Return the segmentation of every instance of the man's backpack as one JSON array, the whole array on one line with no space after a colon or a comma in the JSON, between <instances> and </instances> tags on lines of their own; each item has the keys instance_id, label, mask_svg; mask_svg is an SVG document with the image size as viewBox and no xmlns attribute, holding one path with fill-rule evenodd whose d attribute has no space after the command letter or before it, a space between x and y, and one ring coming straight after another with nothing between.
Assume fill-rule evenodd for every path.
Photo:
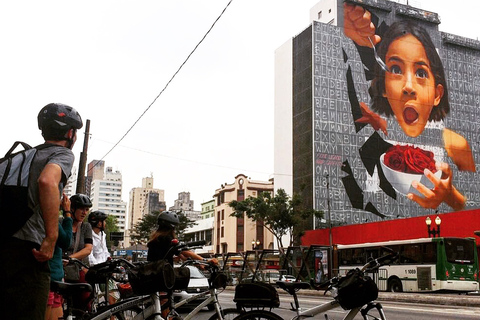
<instances>
[{"instance_id":1,"label":"man's backpack","mask_svg":"<svg viewBox=\"0 0 480 320\"><path fill-rule=\"evenodd\" d=\"M0 236L5 237L9 237L19 230L33 214L33 210L28 206L28 189L30 172L30 168L33 160L38 149L30 147L27 143L16 141L7 153L4 158L0 159L0 210L2 217L2 222L0 225ZM14 153L13 152L20 144L25 150Z\"/></svg>"}]
</instances>

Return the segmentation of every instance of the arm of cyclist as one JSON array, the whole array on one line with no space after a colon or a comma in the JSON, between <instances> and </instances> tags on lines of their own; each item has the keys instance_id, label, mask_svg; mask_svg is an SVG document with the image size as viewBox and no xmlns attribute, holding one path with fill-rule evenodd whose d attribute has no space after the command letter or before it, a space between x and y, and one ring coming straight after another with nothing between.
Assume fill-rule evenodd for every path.
<instances>
[{"instance_id":1,"label":"arm of cyclist","mask_svg":"<svg viewBox=\"0 0 480 320\"><path fill-rule=\"evenodd\" d=\"M75 253L74 252L71 256L70 254L70 258L75 258L81 260L86 257L89 256L92 251L93 247L93 244L89 243L86 243L84 248Z\"/></svg>"},{"instance_id":2,"label":"arm of cyclist","mask_svg":"<svg viewBox=\"0 0 480 320\"><path fill-rule=\"evenodd\" d=\"M218 260L215 258L209 259L205 259L201 256L190 250L185 250L187 251L182 251L179 255L180 259L185 260L189 258L193 260L196 260L205 261L215 265L218 265Z\"/></svg>"}]
</instances>

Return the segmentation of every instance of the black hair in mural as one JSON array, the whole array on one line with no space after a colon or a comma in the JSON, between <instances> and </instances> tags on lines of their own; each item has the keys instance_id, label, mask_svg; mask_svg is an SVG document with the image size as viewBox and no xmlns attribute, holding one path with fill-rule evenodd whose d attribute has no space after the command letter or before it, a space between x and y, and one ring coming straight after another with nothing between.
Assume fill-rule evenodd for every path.
<instances>
[{"instance_id":1,"label":"black hair in mural","mask_svg":"<svg viewBox=\"0 0 480 320\"><path fill-rule=\"evenodd\" d=\"M449 113L450 109L448 99L448 92L443 65L439 55L435 48L430 36L426 30L414 22L409 20L402 20L392 24L384 35L378 47L378 55L384 62L388 49L393 41L410 34L414 36L422 44L430 64L430 67L435 78L435 85L441 84L444 89L443 95L438 106L431 111L429 118L430 121L437 121L441 120ZM378 64L374 64L374 76L369 91L372 101L372 110L389 117L394 115L389 103L387 99L384 95L385 91L385 72Z\"/></svg>"}]
</instances>

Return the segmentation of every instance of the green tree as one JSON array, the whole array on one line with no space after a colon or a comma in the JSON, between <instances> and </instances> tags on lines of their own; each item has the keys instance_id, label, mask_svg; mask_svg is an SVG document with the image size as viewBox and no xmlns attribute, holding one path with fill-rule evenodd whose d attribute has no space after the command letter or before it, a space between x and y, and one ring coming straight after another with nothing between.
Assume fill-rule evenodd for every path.
<instances>
[{"instance_id":1,"label":"green tree","mask_svg":"<svg viewBox=\"0 0 480 320\"><path fill-rule=\"evenodd\" d=\"M111 241L110 238L110 233L113 232L118 232L119 229L117 223L118 223L117 218L116 216L109 214L106 220L106 225L105 229L106 234L107 248L110 250L112 246L113 245L118 246L118 243L114 243L114 241Z\"/></svg>"},{"instance_id":2,"label":"green tree","mask_svg":"<svg viewBox=\"0 0 480 320\"><path fill-rule=\"evenodd\" d=\"M131 239L140 243L145 244L148 242L151 235L157 228L157 222L160 212L156 211L146 215L135 224L132 232ZM179 219L180 223L175 229L177 236L180 240L184 240L184 230L188 227L194 226L194 221L187 218L182 212L178 212Z\"/></svg>"},{"instance_id":3,"label":"green tree","mask_svg":"<svg viewBox=\"0 0 480 320\"><path fill-rule=\"evenodd\" d=\"M289 234L290 237L288 246L293 245L294 239L299 238L303 235L304 231L299 229L302 221L313 216L321 218L324 212L311 209L304 209L302 205L302 199L300 195L295 194L291 197L286 193L284 189L278 189L274 196L269 192L262 192L256 197L249 197L242 201L233 200L228 205L235 210L231 215L241 219L245 215L250 219L257 222L263 222L265 228L271 232L275 236L279 250L283 253L283 249L282 236Z\"/></svg>"},{"instance_id":4,"label":"green tree","mask_svg":"<svg viewBox=\"0 0 480 320\"><path fill-rule=\"evenodd\" d=\"M157 228L157 220L160 213L159 211L155 211L145 215L134 225L133 230L131 235L131 239L139 243L146 244L149 240L150 236Z\"/></svg>"}]
</instances>

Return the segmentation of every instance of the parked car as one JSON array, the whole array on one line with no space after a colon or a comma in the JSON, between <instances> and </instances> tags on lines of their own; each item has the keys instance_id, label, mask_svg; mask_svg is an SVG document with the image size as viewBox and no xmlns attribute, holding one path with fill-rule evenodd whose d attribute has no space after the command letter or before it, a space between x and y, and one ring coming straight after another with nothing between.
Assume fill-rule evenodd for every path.
<instances>
[{"instance_id":1,"label":"parked car","mask_svg":"<svg viewBox=\"0 0 480 320\"><path fill-rule=\"evenodd\" d=\"M296 280L296 278L294 276L290 275L283 275L280 277L280 281L291 282L295 282Z\"/></svg>"},{"instance_id":2,"label":"parked car","mask_svg":"<svg viewBox=\"0 0 480 320\"><path fill-rule=\"evenodd\" d=\"M190 279L187 290L174 290L173 295L174 303L184 299L189 298L201 292L207 291L209 290L208 279L204 275L197 267L193 266L187 266L190 270ZM185 305L185 307L196 307L207 298L205 297L198 299L196 299ZM214 305L210 303L207 307L210 311L214 309Z\"/></svg>"}]
</instances>

